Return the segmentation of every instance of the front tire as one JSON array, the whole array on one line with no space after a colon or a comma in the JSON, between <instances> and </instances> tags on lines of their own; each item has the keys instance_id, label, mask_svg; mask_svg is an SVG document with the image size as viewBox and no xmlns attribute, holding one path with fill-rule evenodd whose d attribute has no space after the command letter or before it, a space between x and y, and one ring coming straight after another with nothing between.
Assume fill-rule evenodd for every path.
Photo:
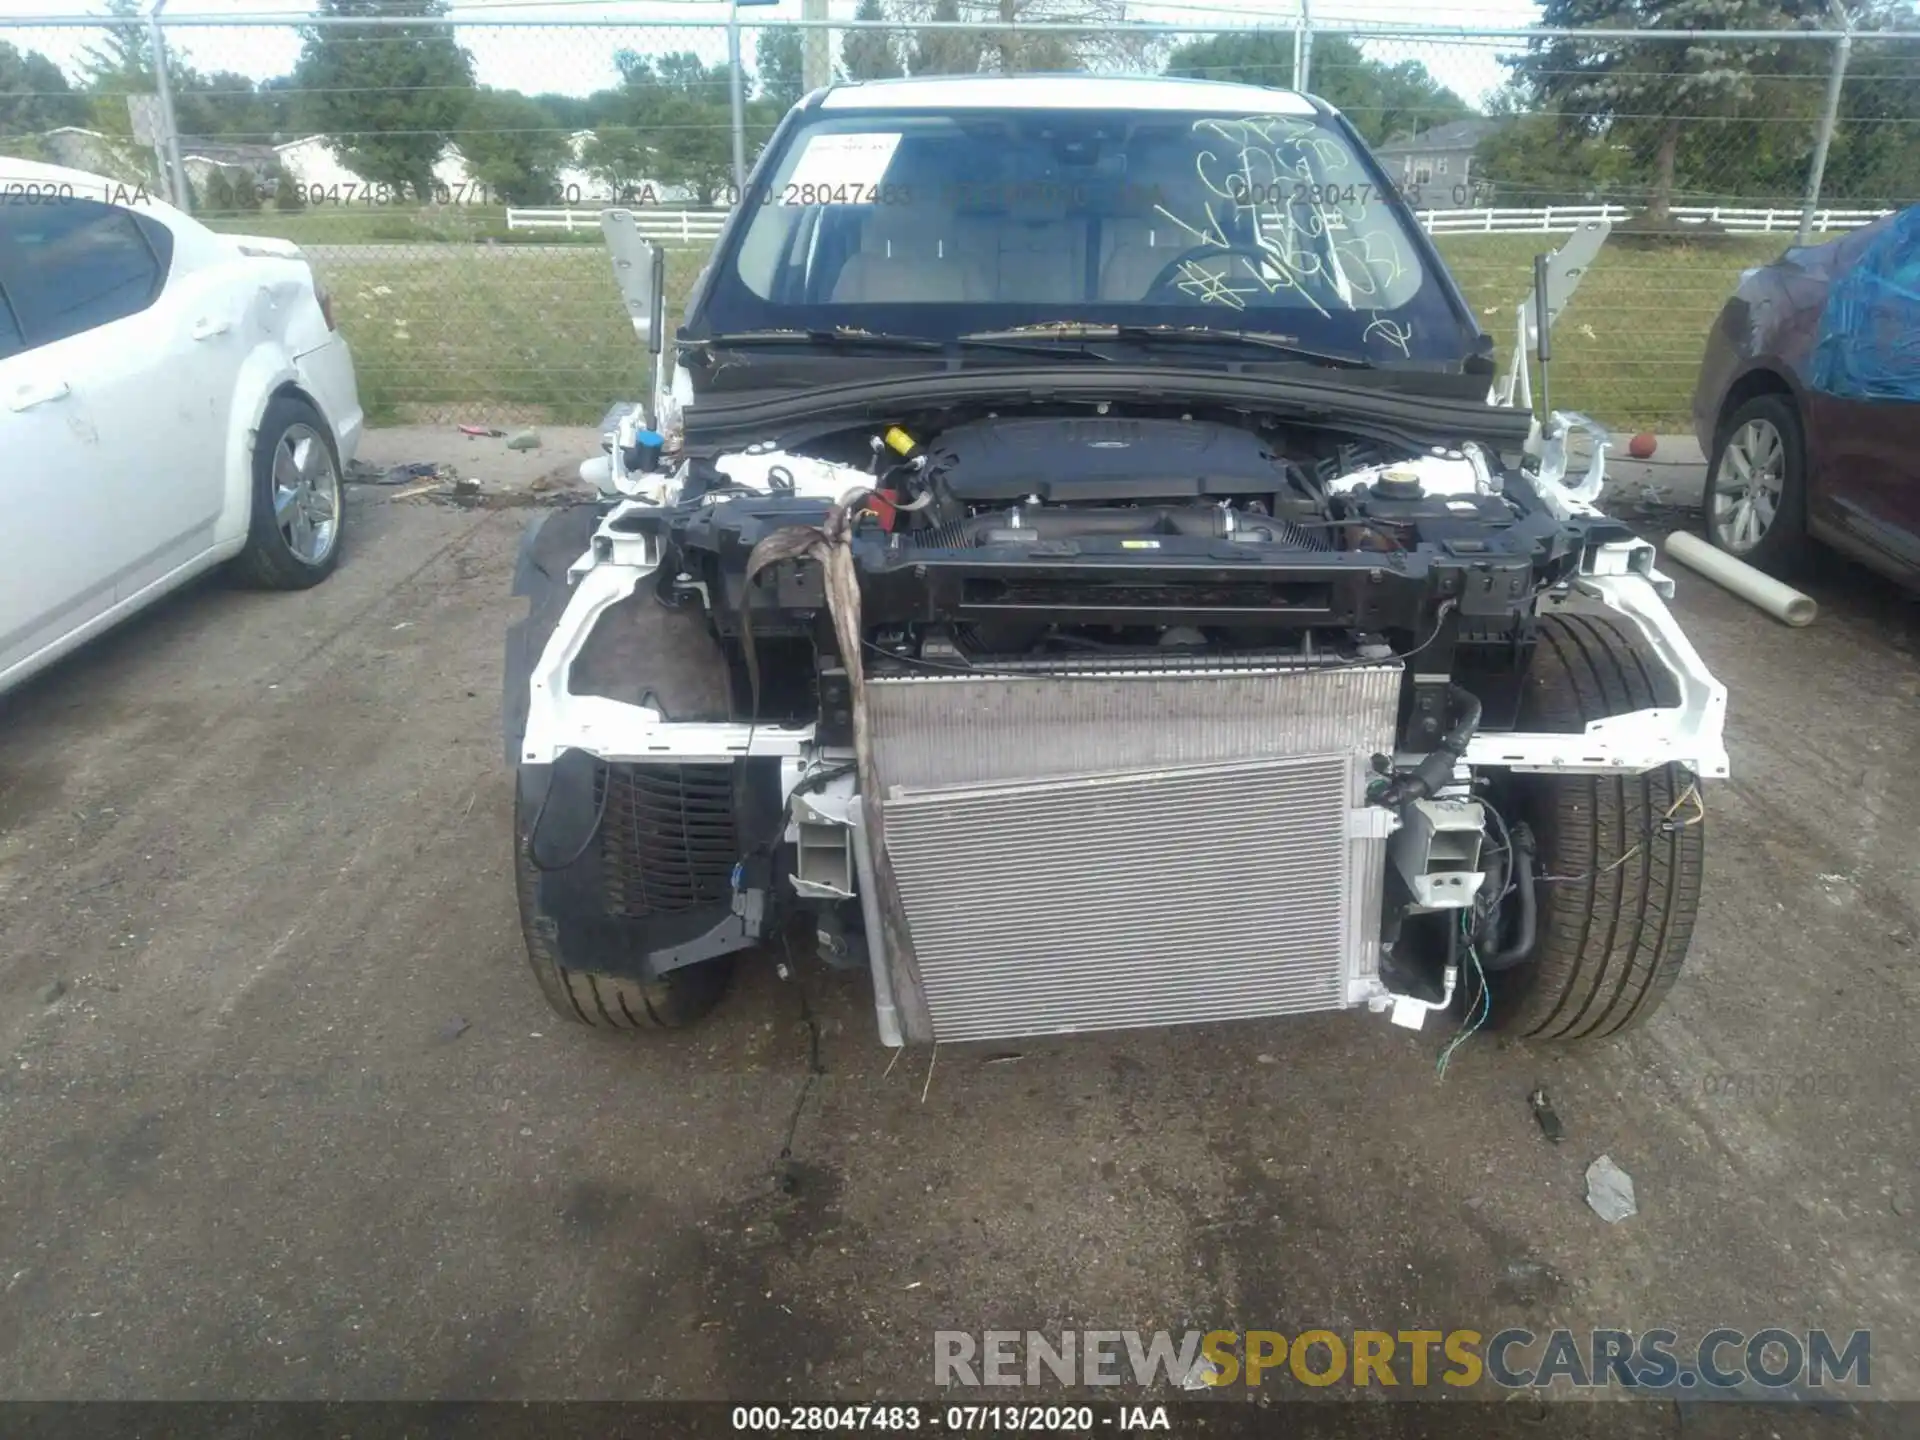
<instances>
[{"instance_id":1,"label":"front tire","mask_svg":"<svg viewBox=\"0 0 1920 1440\"><path fill-rule=\"evenodd\" d=\"M569 1021L599 1028L642 1032L683 1028L703 1018L719 1004L729 985L733 968L732 956L706 961L645 980L569 968L562 963L555 941L557 926L540 906L540 871L532 859L531 841L533 814L516 784L514 864L519 911L529 964L551 1009Z\"/></svg>"},{"instance_id":2,"label":"front tire","mask_svg":"<svg viewBox=\"0 0 1920 1440\"><path fill-rule=\"evenodd\" d=\"M1806 525L1806 466L1803 430L1791 399L1781 394L1763 394L1749 399L1722 420L1716 438L1705 492L1707 537L1718 548L1762 570L1777 574L1791 574L1804 564L1808 548Z\"/></svg>"},{"instance_id":3,"label":"front tire","mask_svg":"<svg viewBox=\"0 0 1920 1440\"><path fill-rule=\"evenodd\" d=\"M253 486L248 538L232 569L240 581L260 588L290 590L312 587L332 573L340 557L344 512L339 455L328 423L307 400L285 393L270 400L258 428L253 463Z\"/></svg>"},{"instance_id":4,"label":"front tire","mask_svg":"<svg viewBox=\"0 0 1920 1440\"><path fill-rule=\"evenodd\" d=\"M1492 973L1493 1024L1522 1037L1571 1042L1611 1036L1643 1023L1660 1005L1679 975L1690 943L1701 886L1705 831L1696 779L1674 764L1635 775L1514 775L1503 793L1508 820L1528 822L1537 838L1538 932L1532 955L1513 969ZM1630 626L1605 616L1571 613L1544 617L1521 705L1521 729L1578 733L1592 720L1669 702L1657 686L1664 677Z\"/></svg>"}]
</instances>

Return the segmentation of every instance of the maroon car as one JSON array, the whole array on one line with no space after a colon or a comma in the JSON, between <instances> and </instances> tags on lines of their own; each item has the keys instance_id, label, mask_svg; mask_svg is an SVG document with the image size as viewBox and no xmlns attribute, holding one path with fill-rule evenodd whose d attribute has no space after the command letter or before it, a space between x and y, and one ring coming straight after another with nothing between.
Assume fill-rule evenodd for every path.
<instances>
[{"instance_id":1,"label":"maroon car","mask_svg":"<svg viewBox=\"0 0 1920 1440\"><path fill-rule=\"evenodd\" d=\"M1823 245L1789 249L1773 263L1746 272L1709 336L1693 404L1694 429L1709 460L1706 502L1708 536L1716 546L1766 570L1789 571L1812 539L1823 542L1900 581L1920 587L1920 211L1918 205Z\"/></svg>"}]
</instances>

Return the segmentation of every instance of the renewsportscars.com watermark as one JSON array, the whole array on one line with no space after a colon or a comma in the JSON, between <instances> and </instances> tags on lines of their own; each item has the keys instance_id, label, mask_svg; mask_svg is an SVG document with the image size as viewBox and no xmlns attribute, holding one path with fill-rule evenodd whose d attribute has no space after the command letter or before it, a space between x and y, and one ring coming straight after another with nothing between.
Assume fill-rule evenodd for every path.
<instances>
[{"instance_id":1,"label":"renewsportscars.com watermark","mask_svg":"<svg viewBox=\"0 0 1920 1440\"><path fill-rule=\"evenodd\" d=\"M934 1332L933 1379L939 1387L1170 1385L1190 1390L1275 1383L1322 1387L1471 1387L1487 1384L1504 1389L1732 1390L1871 1385L1871 1333L1773 1327L1750 1332L1725 1327L1707 1331L1690 1347L1671 1329L1505 1330L1356 1330L1143 1332L1122 1330Z\"/></svg>"}]
</instances>

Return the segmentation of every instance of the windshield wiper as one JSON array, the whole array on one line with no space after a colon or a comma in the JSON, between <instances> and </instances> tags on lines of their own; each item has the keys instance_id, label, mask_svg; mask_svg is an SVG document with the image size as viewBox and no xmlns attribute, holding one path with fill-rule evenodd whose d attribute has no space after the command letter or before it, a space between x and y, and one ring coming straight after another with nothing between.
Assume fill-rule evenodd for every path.
<instances>
[{"instance_id":1,"label":"windshield wiper","mask_svg":"<svg viewBox=\"0 0 1920 1440\"><path fill-rule=\"evenodd\" d=\"M1111 360L1111 356L1081 347L1066 348L1046 341L1043 336L1030 339L1010 332L1007 336L967 335L950 340L872 331L851 327L837 327L830 329L766 330L717 334L692 343L714 348L768 345L814 346L848 350L866 349L926 353L947 353L969 349L1057 357L1063 353L1077 353L1101 360Z\"/></svg>"},{"instance_id":2,"label":"windshield wiper","mask_svg":"<svg viewBox=\"0 0 1920 1440\"><path fill-rule=\"evenodd\" d=\"M926 351L937 352L945 348L941 342L925 338L870 331L849 327L836 327L832 329L776 329L718 334L693 342L707 346L777 345L866 346L881 349Z\"/></svg>"},{"instance_id":3,"label":"windshield wiper","mask_svg":"<svg viewBox=\"0 0 1920 1440\"><path fill-rule=\"evenodd\" d=\"M1007 331L979 332L961 338L972 341L1028 340L1045 342L1050 336L1079 341L1109 339L1145 346L1166 343L1182 345L1253 348L1312 363L1341 368L1369 369L1372 363L1356 356L1315 350L1271 335L1253 331L1162 325L1062 322Z\"/></svg>"}]
</instances>

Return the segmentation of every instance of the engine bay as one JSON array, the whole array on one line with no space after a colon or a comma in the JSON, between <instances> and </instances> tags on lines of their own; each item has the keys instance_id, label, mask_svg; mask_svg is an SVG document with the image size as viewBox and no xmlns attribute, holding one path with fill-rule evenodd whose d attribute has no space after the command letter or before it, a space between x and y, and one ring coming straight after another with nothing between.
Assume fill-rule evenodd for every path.
<instances>
[{"instance_id":1,"label":"engine bay","mask_svg":"<svg viewBox=\"0 0 1920 1440\"><path fill-rule=\"evenodd\" d=\"M786 559L747 579L754 547L783 528L821 524L835 505L852 496L850 546L859 576L866 664L914 670L1016 669L1090 663L1128 667L1275 661L1320 665L1425 655L1436 684L1410 686L1408 743L1439 734L1445 676L1462 666L1488 674L1488 725L1511 711L1509 677L1523 669L1537 595L1574 573L1586 548L1624 530L1596 514L1570 519L1543 500L1529 476L1478 441L1422 446L1245 411L1104 404L902 417L897 423L820 430L806 439L692 453L657 480L657 502L616 522L661 537L671 552L661 599L704 607L722 643L804 641L816 649L815 673L830 674L838 657L819 565Z\"/></svg>"}]
</instances>

